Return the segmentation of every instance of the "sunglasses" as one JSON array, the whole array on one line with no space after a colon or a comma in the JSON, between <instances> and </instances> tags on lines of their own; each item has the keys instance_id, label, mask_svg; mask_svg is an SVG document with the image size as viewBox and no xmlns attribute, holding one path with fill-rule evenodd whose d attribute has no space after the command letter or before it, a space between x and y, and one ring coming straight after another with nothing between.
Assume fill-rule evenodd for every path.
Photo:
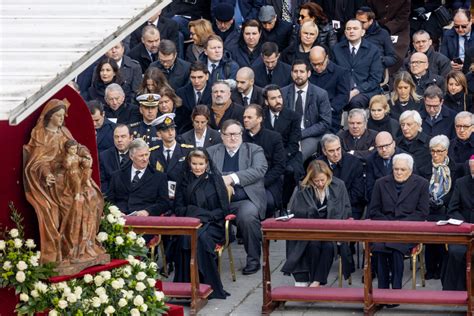
<instances>
[{"instance_id":1,"label":"sunglasses","mask_svg":"<svg viewBox=\"0 0 474 316\"><path fill-rule=\"evenodd\" d=\"M454 25L453 27L456 29L467 29L469 25L468 24L466 25Z\"/></svg>"}]
</instances>

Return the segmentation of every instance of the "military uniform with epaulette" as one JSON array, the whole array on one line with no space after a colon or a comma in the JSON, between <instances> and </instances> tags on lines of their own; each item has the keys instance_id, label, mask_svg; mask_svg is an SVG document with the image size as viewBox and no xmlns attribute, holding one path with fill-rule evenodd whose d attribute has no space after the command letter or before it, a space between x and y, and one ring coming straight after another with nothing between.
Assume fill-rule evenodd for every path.
<instances>
[{"instance_id":1,"label":"military uniform with epaulette","mask_svg":"<svg viewBox=\"0 0 474 316\"><path fill-rule=\"evenodd\" d=\"M134 139L140 138L144 140L150 147L156 144L156 127L151 123L146 123L144 116L144 119L140 121L129 124L129 128ZM145 94L139 95L136 99L140 105L140 112L144 115L150 115L145 113L143 113L142 110L148 108L155 108L158 114L158 102L161 97L157 94L149 94ZM156 120L156 116L151 112L155 117L149 120Z\"/></svg>"},{"instance_id":2,"label":"military uniform with epaulette","mask_svg":"<svg viewBox=\"0 0 474 316\"><path fill-rule=\"evenodd\" d=\"M189 153L194 147L193 145L183 144L176 142L173 146L174 148L170 157L168 157L168 153L166 153L166 149L162 141L159 141L156 145L150 148L150 165L156 170L165 173L168 179L168 186L170 198L174 198L174 190L176 187L176 182L181 180L182 173L186 162L186 158ZM158 131L176 127L174 121L175 113L167 113L157 118L152 124L155 125Z\"/></svg>"}]
</instances>

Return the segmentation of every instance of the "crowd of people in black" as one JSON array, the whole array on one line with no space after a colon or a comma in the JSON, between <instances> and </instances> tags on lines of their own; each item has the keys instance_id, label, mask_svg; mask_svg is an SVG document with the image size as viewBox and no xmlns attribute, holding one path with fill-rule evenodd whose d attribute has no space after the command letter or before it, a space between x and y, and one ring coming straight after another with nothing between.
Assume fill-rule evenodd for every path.
<instances>
[{"instance_id":1,"label":"crowd of people in black","mask_svg":"<svg viewBox=\"0 0 474 316\"><path fill-rule=\"evenodd\" d=\"M238 238L243 244L248 258L242 272L247 275L259 272L261 251L261 221L286 209L298 218L433 221L451 218L472 222L474 182L474 59L474 42L469 1L454 1L447 7L432 1L393 0L389 1L303 1L275 0L193 1L179 0L155 15L76 79L80 92L88 103L96 131L103 194L125 213L140 216L172 215L198 217L202 222L198 243L198 257L201 282L212 285L214 298L224 298L229 295L224 289L217 270L215 247L223 241L225 216L235 213ZM298 286L318 287L325 284L336 253L343 255L345 276L354 269L350 244L298 241L287 243L287 261L281 271L293 275ZM466 289L465 278L458 271L465 269L464 249L459 246L426 245L426 279L440 279L444 290ZM414 245L374 243L372 249L380 288L402 288L403 260ZM189 281L189 238L177 237L168 241L168 255L175 267L175 281Z\"/></svg>"}]
</instances>

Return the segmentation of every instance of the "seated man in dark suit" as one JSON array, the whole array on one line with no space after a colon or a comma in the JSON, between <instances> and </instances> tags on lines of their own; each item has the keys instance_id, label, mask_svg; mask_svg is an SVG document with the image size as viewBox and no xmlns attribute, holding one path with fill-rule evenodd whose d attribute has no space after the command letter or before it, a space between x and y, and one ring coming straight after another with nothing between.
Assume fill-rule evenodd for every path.
<instances>
[{"instance_id":1,"label":"seated man in dark suit","mask_svg":"<svg viewBox=\"0 0 474 316\"><path fill-rule=\"evenodd\" d=\"M107 104L104 108L105 117L116 124L130 124L134 122L140 121L142 117L137 106L133 104L127 104L125 100L125 94L122 88L119 84L113 83L107 86L105 90L105 100Z\"/></svg>"},{"instance_id":2,"label":"seated man in dark suit","mask_svg":"<svg viewBox=\"0 0 474 316\"><path fill-rule=\"evenodd\" d=\"M360 159L365 162L369 155L374 151L375 139L377 132L374 131L367 128L367 114L365 110L361 109L352 109L348 115L348 130L341 130L338 134L342 142L342 147L344 151Z\"/></svg>"},{"instance_id":3,"label":"seated man in dark suit","mask_svg":"<svg viewBox=\"0 0 474 316\"><path fill-rule=\"evenodd\" d=\"M234 8L231 4L227 3L220 3L212 9L212 16L215 17L211 20L214 33L220 37L224 43L224 47L228 47L229 44L234 42L238 39L239 35L239 31L236 25L234 17Z\"/></svg>"},{"instance_id":4,"label":"seated man in dark suit","mask_svg":"<svg viewBox=\"0 0 474 316\"><path fill-rule=\"evenodd\" d=\"M445 32L440 47L440 52L451 60L451 66L453 70L462 70L466 51L474 46L474 34L472 30L471 12L468 10L460 9L453 13L453 28Z\"/></svg>"},{"instance_id":5,"label":"seated man in dark suit","mask_svg":"<svg viewBox=\"0 0 474 316\"><path fill-rule=\"evenodd\" d=\"M113 173L126 165L130 161L128 152L129 146L133 139L129 126L122 124L118 124L113 131L113 136L114 146L104 151L99 154L100 172L101 190L105 195L108 190L110 181Z\"/></svg>"},{"instance_id":6,"label":"seated man in dark suit","mask_svg":"<svg viewBox=\"0 0 474 316\"><path fill-rule=\"evenodd\" d=\"M400 153L404 153L406 152L397 147L395 141L390 133L385 131L383 131L378 133L375 139L375 145L376 151L372 152L367 159L366 168L366 197L369 202L376 181L380 178L392 174L393 156Z\"/></svg>"},{"instance_id":7,"label":"seated man in dark suit","mask_svg":"<svg viewBox=\"0 0 474 316\"><path fill-rule=\"evenodd\" d=\"M448 218L452 218L461 220L467 223L474 223L474 218L473 214L474 206L474 153L469 160L469 174L459 179L455 183L454 188L448 208ZM446 269L441 276L443 290L460 291L466 291L466 279L465 274L460 272L466 271L466 246L462 245L455 245L451 244L448 248L448 257L446 263Z\"/></svg>"},{"instance_id":8,"label":"seated man in dark suit","mask_svg":"<svg viewBox=\"0 0 474 316\"><path fill-rule=\"evenodd\" d=\"M333 134L325 134L321 140L321 146L323 155L317 158L326 162L333 172L333 175L343 181L348 192L350 198L352 209L352 214L355 219L361 219L365 203L365 192L364 169L361 161L355 157L342 151L339 137Z\"/></svg>"},{"instance_id":9,"label":"seated man in dark suit","mask_svg":"<svg viewBox=\"0 0 474 316\"><path fill-rule=\"evenodd\" d=\"M158 216L168 211L170 205L167 194L166 180L166 176L162 173L155 170L149 165L149 159L150 155L148 145L141 139L134 139L129 146L129 155L132 163L121 169L113 173L107 195L108 200L119 208L121 212L127 215L142 216Z\"/></svg>"},{"instance_id":10,"label":"seated man in dark suit","mask_svg":"<svg viewBox=\"0 0 474 316\"><path fill-rule=\"evenodd\" d=\"M263 148L268 167L264 178L267 202L266 218L273 217L275 211L281 207L282 201L282 177L285 171L286 155L281 136L278 132L268 130L263 127L263 110L261 106L257 104L249 104L245 109L243 116L245 130L242 141L257 144Z\"/></svg>"},{"instance_id":11,"label":"seated man in dark suit","mask_svg":"<svg viewBox=\"0 0 474 316\"><path fill-rule=\"evenodd\" d=\"M403 150L412 156L417 167L417 171L419 175L427 179L431 178L431 156L429 146L430 137L422 131L422 120L418 112L414 110L409 110L402 113L399 119L402 135L397 138L396 145Z\"/></svg>"},{"instance_id":12,"label":"seated man in dark suit","mask_svg":"<svg viewBox=\"0 0 474 316\"><path fill-rule=\"evenodd\" d=\"M424 109L419 113L423 121L422 126L423 130L428 136L433 137L441 134L447 136L449 140L454 137L454 117L456 116L456 112L447 106L443 106L443 91L438 87L433 85L426 88L424 92Z\"/></svg>"},{"instance_id":13,"label":"seated man in dark suit","mask_svg":"<svg viewBox=\"0 0 474 316\"><path fill-rule=\"evenodd\" d=\"M456 136L450 141L449 152L449 157L453 158L456 164L456 172L459 178L463 175L464 171L463 169L466 162L469 158L474 152L474 114L466 111L458 113L455 118L455 128Z\"/></svg>"},{"instance_id":14,"label":"seated man in dark suit","mask_svg":"<svg viewBox=\"0 0 474 316\"><path fill-rule=\"evenodd\" d=\"M324 134L328 132L331 125L331 107L328 96L326 91L310 83L308 79L311 74L310 66L304 60L295 60L292 66L291 76L294 83L287 86L281 90L283 99L285 106L293 110L302 116L301 129L302 136L301 149L304 161L313 154L316 150L320 139Z\"/></svg>"},{"instance_id":15,"label":"seated man in dark suit","mask_svg":"<svg viewBox=\"0 0 474 316\"><path fill-rule=\"evenodd\" d=\"M264 120L263 124L264 128L278 132L282 137L283 144L286 158L284 182L282 199L284 208L287 204L293 192L295 186L304 174L302 155L299 146L301 139L301 116L289 108L284 106L283 100L279 86L271 84L264 88L263 93L266 107L264 111Z\"/></svg>"},{"instance_id":16,"label":"seated man in dark suit","mask_svg":"<svg viewBox=\"0 0 474 316\"><path fill-rule=\"evenodd\" d=\"M380 93L380 82L382 81L384 70L378 48L363 37L365 33L362 23L356 19L351 19L346 23L345 30L345 37L347 38L342 40L333 47L333 54L335 63L348 71L350 76L350 88L349 103L346 109L349 110L355 108L367 108L370 98L375 95Z\"/></svg>"},{"instance_id":17,"label":"seated man in dark suit","mask_svg":"<svg viewBox=\"0 0 474 316\"><path fill-rule=\"evenodd\" d=\"M105 118L104 106L101 102L96 100L88 101L87 104L91 114L95 130L96 130L96 140L97 146L99 153L114 146L113 138L113 131L115 127L115 123Z\"/></svg>"},{"instance_id":18,"label":"seated man in dark suit","mask_svg":"<svg viewBox=\"0 0 474 316\"><path fill-rule=\"evenodd\" d=\"M204 47L205 47L204 54L201 55L200 61L204 63L207 67L210 75L209 84L212 85L216 80L234 79L236 78L236 74L240 66L231 58L231 53L224 49L224 45L223 40L218 36L213 34L208 37Z\"/></svg>"},{"instance_id":19,"label":"seated man in dark suit","mask_svg":"<svg viewBox=\"0 0 474 316\"><path fill-rule=\"evenodd\" d=\"M429 212L429 184L427 180L419 176L413 174L413 158L407 154L398 154L393 157L393 174L381 178L376 181L373 191L367 217L373 220L398 221L425 221ZM391 288L394 289L402 289L402 283L404 264L404 256L409 254L415 244L383 243L372 243L372 250L376 258L378 267L377 268L378 288L385 289Z\"/></svg>"},{"instance_id":20,"label":"seated man in dark suit","mask_svg":"<svg viewBox=\"0 0 474 316\"><path fill-rule=\"evenodd\" d=\"M132 93L135 93L138 89L141 83L142 79L142 71L139 63L128 56L124 54L125 50L124 43L121 41L116 45L106 52L106 56L116 61L118 66L120 67L120 75L122 79L125 84L129 84L132 90ZM132 94L132 98L136 95Z\"/></svg>"},{"instance_id":21,"label":"seated man in dark suit","mask_svg":"<svg viewBox=\"0 0 474 316\"><path fill-rule=\"evenodd\" d=\"M152 25L146 25L142 30L141 43L134 47L128 54L131 58L139 62L143 73L146 71L151 63L157 59L158 48L160 41L160 33L156 26Z\"/></svg>"},{"instance_id":22,"label":"seated man in dark suit","mask_svg":"<svg viewBox=\"0 0 474 316\"><path fill-rule=\"evenodd\" d=\"M280 53L277 44L272 42L266 42L262 45L261 56L254 66L252 68L255 73L255 83L257 86L264 87L269 84L274 84L283 87L291 83L291 66L285 63L280 60Z\"/></svg>"},{"instance_id":23,"label":"seated man in dark suit","mask_svg":"<svg viewBox=\"0 0 474 316\"><path fill-rule=\"evenodd\" d=\"M178 89L176 93L181 99L183 103L182 106L176 109L176 122L178 129L178 133L181 134L191 129L193 124L190 120L190 116L195 106L199 104L204 104L210 106L211 102L211 86L208 82L209 74L207 67L201 62L196 62L191 65L190 72L190 83Z\"/></svg>"},{"instance_id":24,"label":"seated man in dark suit","mask_svg":"<svg viewBox=\"0 0 474 316\"><path fill-rule=\"evenodd\" d=\"M200 147L202 148L206 148L211 146L222 142L221 137L219 132L213 129L209 126L210 118L210 110L208 106L200 104L196 106L193 110L191 117L193 127L194 128L178 136L178 142L180 143L193 145L196 148Z\"/></svg>"},{"instance_id":25,"label":"seated man in dark suit","mask_svg":"<svg viewBox=\"0 0 474 316\"><path fill-rule=\"evenodd\" d=\"M156 126L157 131L157 135L161 142L157 145L149 149L151 153L150 162L151 166L156 170L162 172L166 175L168 186L168 194L170 199L174 199L175 194L176 184L182 177L183 169L186 162L185 160L189 152L192 150L193 146L188 144L181 144L176 141L176 125L174 121L175 113L168 113L161 115L151 124Z\"/></svg>"},{"instance_id":26,"label":"seated man in dark suit","mask_svg":"<svg viewBox=\"0 0 474 316\"><path fill-rule=\"evenodd\" d=\"M337 65L329 59L326 49L322 46L317 45L310 50L309 59L313 69L312 73L309 79L311 83L326 90L331 104L332 124L330 129L333 133L337 133L341 128L341 118L343 109L347 104L349 100L350 84L349 72Z\"/></svg>"},{"instance_id":27,"label":"seated man in dark suit","mask_svg":"<svg viewBox=\"0 0 474 316\"><path fill-rule=\"evenodd\" d=\"M431 73L429 69L429 64L428 57L423 53L417 52L412 54L410 58L409 71L412 76L414 82L416 86L416 94L422 95L427 87L431 85L436 85L442 89L444 89L444 80L441 76Z\"/></svg>"},{"instance_id":28,"label":"seated man in dark suit","mask_svg":"<svg viewBox=\"0 0 474 316\"><path fill-rule=\"evenodd\" d=\"M263 105L263 93L262 89L254 84L254 72L251 68L247 67L242 67L237 71L236 79L237 87L232 91L231 98L233 102L240 104L245 107L246 106L253 103L256 104Z\"/></svg>"},{"instance_id":29,"label":"seated man in dark suit","mask_svg":"<svg viewBox=\"0 0 474 316\"><path fill-rule=\"evenodd\" d=\"M244 109L241 105L236 103L232 102L231 97L231 87L227 81L216 81L212 86L212 95L211 116L210 125L213 129L220 130L223 122L229 119L233 119L242 122L243 118L242 117Z\"/></svg>"},{"instance_id":30,"label":"seated man in dark suit","mask_svg":"<svg viewBox=\"0 0 474 316\"><path fill-rule=\"evenodd\" d=\"M237 120L227 120L222 124L221 133L223 143L212 146L207 149L210 157L219 171L223 174L223 179L229 191L233 193L231 198L230 209L236 210L236 220L238 229L241 233L247 257L246 264L242 271L243 275L255 274L260 268L261 244L262 237L260 220L265 219L266 201L266 196L264 184L264 177L268 167L263 150L260 146L254 144L242 142L243 127Z\"/></svg>"},{"instance_id":31,"label":"seated man in dark suit","mask_svg":"<svg viewBox=\"0 0 474 316\"><path fill-rule=\"evenodd\" d=\"M186 85L189 81L189 77L191 64L183 59L177 57L177 50L174 42L164 39L160 41L158 52L158 59L151 63L149 67L156 67L161 70L167 79L170 86L175 90L176 90Z\"/></svg>"}]
</instances>

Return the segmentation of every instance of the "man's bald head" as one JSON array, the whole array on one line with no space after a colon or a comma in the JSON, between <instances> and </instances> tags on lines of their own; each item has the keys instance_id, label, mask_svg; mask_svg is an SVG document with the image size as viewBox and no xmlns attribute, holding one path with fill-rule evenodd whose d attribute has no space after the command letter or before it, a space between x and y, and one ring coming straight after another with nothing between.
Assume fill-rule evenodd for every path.
<instances>
[{"instance_id":1,"label":"man's bald head","mask_svg":"<svg viewBox=\"0 0 474 316\"><path fill-rule=\"evenodd\" d=\"M380 157L384 159L389 159L394 155L395 151L395 143L391 134L385 131L383 131L378 133L375 139L375 146Z\"/></svg>"},{"instance_id":2,"label":"man's bald head","mask_svg":"<svg viewBox=\"0 0 474 316\"><path fill-rule=\"evenodd\" d=\"M415 75L420 76L424 75L429 67L427 55L421 52L414 52L410 58L410 72Z\"/></svg>"},{"instance_id":3,"label":"man's bald head","mask_svg":"<svg viewBox=\"0 0 474 316\"><path fill-rule=\"evenodd\" d=\"M309 54L309 60L314 71L318 73L322 73L326 68L328 63L328 58L327 53L324 47L317 45L313 47L312 47Z\"/></svg>"},{"instance_id":4,"label":"man's bald head","mask_svg":"<svg viewBox=\"0 0 474 316\"><path fill-rule=\"evenodd\" d=\"M252 69L248 67L243 67L238 70L238 71L236 75L237 89L240 93L245 94L249 94L254 84L254 73Z\"/></svg>"},{"instance_id":5,"label":"man's bald head","mask_svg":"<svg viewBox=\"0 0 474 316\"><path fill-rule=\"evenodd\" d=\"M254 80L254 72L251 68L247 67L243 67L239 69L236 75L236 77L240 77L247 80Z\"/></svg>"}]
</instances>

